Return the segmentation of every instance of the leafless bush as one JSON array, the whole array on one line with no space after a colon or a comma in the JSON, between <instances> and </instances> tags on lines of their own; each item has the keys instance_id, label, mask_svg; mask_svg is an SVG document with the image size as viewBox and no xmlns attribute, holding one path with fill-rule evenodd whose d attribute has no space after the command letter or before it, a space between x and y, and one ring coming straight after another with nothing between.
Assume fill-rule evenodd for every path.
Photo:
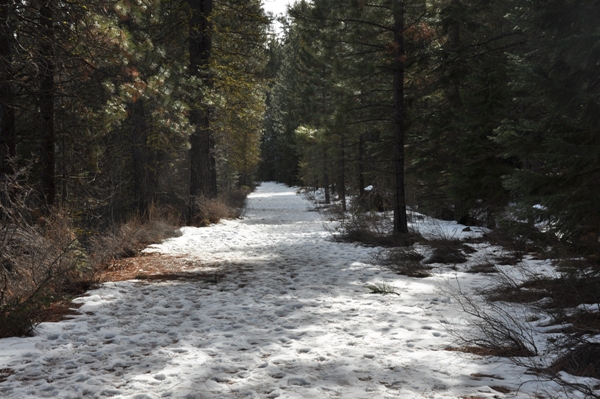
<instances>
[{"instance_id":1,"label":"leafless bush","mask_svg":"<svg viewBox=\"0 0 600 399\"><path fill-rule=\"evenodd\" d=\"M399 247L381 250L374 255L374 263L386 267L399 274L411 277L417 277L421 278L430 276L431 267L425 265L421 262L425 257L415 250L411 245L410 247Z\"/></svg>"},{"instance_id":2,"label":"leafless bush","mask_svg":"<svg viewBox=\"0 0 600 399\"><path fill-rule=\"evenodd\" d=\"M478 296L469 296L459 289L447 290L468 316L469 331L450 330L464 350L482 355L506 356L517 365L525 368L540 381L551 381L566 392L578 391L588 398L600 398L598 379L600 379L600 346L596 339L600 334L600 305L598 287L599 280L592 270L564 273L542 278L524 264L518 264L512 274L501 271L496 275L501 284L485 289ZM544 332L552 334L543 339L539 339ZM540 325L540 319L545 320L544 325Z\"/></svg>"},{"instance_id":3,"label":"leafless bush","mask_svg":"<svg viewBox=\"0 0 600 399\"><path fill-rule=\"evenodd\" d=\"M335 239L344 242L355 242L370 246L382 246L386 247L409 246L414 242L416 235L412 235L408 237L395 236L391 234L392 226L390 215L386 213L367 211L355 204L349 208L348 212L343 212L334 208L329 213L332 219L336 220L338 223L335 229L329 229Z\"/></svg>"},{"instance_id":4,"label":"leafless bush","mask_svg":"<svg viewBox=\"0 0 600 399\"><path fill-rule=\"evenodd\" d=\"M253 190L249 187L242 187L240 188L232 189L223 195L226 204L230 207L235 209L236 217L241 216L246 205L246 201L247 197Z\"/></svg>"},{"instance_id":5,"label":"leafless bush","mask_svg":"<svg viewBox=\"0 0 600 399\"><path fill-rule=\"evenodd\" d=\"M459 264L467 262L467 256L466 252L472 252L469 247L457 239L448 239L440 238L435 240L430 240L425 243L433 249L432 255L424 262L428 264L440 263L444 264Z\"/></svg>"},{"instance_id":6,"label":"leafless bush","mask_svg":"<svg viewBox=\"0 0 600 399\"><path fill-rule=\"evenodd\" d=\"M216 198L209 198L201 195L195 198L193 213L191 221L191 225L201 227L218 223L223 219L233 219L241 217L244 211L247 196L251 192L251 188L246 187L233 189L220 195Z\"/></svg>"},{"instance_id":7,"label":"leafless bush","mask_svg":"<svg viewBox=\"0 0 600 399\"><path fill-rule=\"evenodd\" d=\"M19 173L5 177L2 182L5 195L0 202L0 215L2 222L0 229L0 320L0 336L21 335L29 333L44 317L43 309L50 301L66 292L74 292L80 289L82 283L88 279L91 272L86 254L75 234L75 230L67 213L55 209L50 213L30 209L27 205L27 199L31 192L19 185Z\"/></svg>"},{"instance_id":8,"label":"leafless bush","mask_svg":"<svg viewBox=\"0 0 600 399\"><path fill-rule=\"evenodd\" d=\"M498 302L485 302L482 297L473 297L457 289L451 295L469 317L468 322L470 329L467 335L456 330L449 330L453 335L463 346L484 348L486 354L512 358L536 356L539 352L535 338L535 333L531 326L522 322L525 309L512 306L507 306Z\"/></svg>"},{"instance_id":9,"label":"leafless bush","mask_svg":"<svg viewBox=\"0 0 600 399\"><path fill-rule=\"evenodd\" d=\"M202 196L197 196L195 203L195 212L192 221L192 225L200 227L206 226L213 224L219 223L221 219L233 218L237 217L237 212L232 208L228 206L222 198L209 198Z\"/></svg>"}]
</instances>

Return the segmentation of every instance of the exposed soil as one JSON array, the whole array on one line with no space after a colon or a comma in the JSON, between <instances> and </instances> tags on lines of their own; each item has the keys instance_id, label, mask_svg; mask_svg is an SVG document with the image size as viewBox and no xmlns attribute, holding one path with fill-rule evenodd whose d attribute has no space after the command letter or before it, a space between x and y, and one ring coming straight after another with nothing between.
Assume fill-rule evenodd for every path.
<instances>
[{"instance_id":1,"label":"exposed soil","mask_svg":"<svg viewBox=\"0 0 600 399\"><path fill-rule=\"evenodd\" d=\"M115 282L137 279L142 280L162 281L175 280L219 281L224 275L216 273L210 268L200 271L196 270L201 266L199 262L176 256L169 256L157 254L150 254L115 260L96 276L96 283ZM70 316L80 314L77 310L81 305L67 300L63 300L52 303L45 311L44 322L58 322L66 319ZM195 270L192 274L191 270Z\"/></svg>"}]
</instances>

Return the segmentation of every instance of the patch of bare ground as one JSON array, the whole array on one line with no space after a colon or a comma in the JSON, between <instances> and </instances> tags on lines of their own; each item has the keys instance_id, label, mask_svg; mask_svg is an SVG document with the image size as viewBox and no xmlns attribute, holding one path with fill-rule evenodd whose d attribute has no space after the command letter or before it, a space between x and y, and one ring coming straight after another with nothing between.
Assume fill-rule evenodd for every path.
<instances>
[{"instance_id":1,"label":"patch of bare ground","mask_svg":"<svg viewBox=\"0 0 600 399\"><path fill-rule=\"evenodd\" d=\"M192 271L200 268L200 263L196 261L177 256L167 256L159 254L149 254L142 256L120 259L112 261L105 269L99 272L97 279L99 283L110 282L124 281L136 279L157 279L157 276L182 276L194 274Z\"/></svg>"},{"instance_id":2,"label":"patch of bare ground","mask_svg":"<svg viewBox=\"0 0 600 399\"><path fill-rule=\"evenodd\" d=\"M192 281L219 282L225 275L217 272L212 268L202 268L199 262L176 256L166 256L158 254L151 254L142 256L114 260L96 275L95 283L115 282L131 280L160 281ZM44 321L51 322L56 322L64 320L70 316L80 314L77 310L81 305L66 301L59 301L51 304L46 310Z\"/></svg>"},{"instance_id":3,"label":"patch of bare ground","mask_svg":"<svg viewBox=\"0 0 600 399\"><path fill-rule=\"evenodd\" d=\"M44 311L44 316L43 320L46 322L58 322L66 319L70 316L75 316L81 314L77 311L83 304L77 304L70 301L65 300L61 300L53 303L48 306Z\"/></svg>"}]
</instances>

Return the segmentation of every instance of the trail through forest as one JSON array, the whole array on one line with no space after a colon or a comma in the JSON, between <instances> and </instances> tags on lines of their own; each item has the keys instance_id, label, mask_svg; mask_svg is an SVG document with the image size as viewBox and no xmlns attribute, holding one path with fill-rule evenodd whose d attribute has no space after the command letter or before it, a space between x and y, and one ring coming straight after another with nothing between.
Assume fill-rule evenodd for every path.
<instances>
[{"instance_id":1,"label":"trail through forest","mask_svg":"<svg viewBox=\"0 0 600 399\"><path fill-rule=\"evenodd\" d=\"M183 235L147 249L163 256L179 256L197 265L197 277L178 280L141 280L107 283L75 301L83 304L78 315L58 323L42 323L34 337L0 339L0 396L8 399L69 398L188 399L211 398L490 398L513 397L524 373L505 361L444 350L453 344L443 321L460 319L454 300L437 291L438 286L456 277L456 272L440 273L431 278L417 279L400 276L371 264L374 249L331 241L320 213L309 210L312 205L292 188L267 182L249 197L245 218L205 228L183 228ZM387 283L400 295L380 295L369 293L368 284ZM482 284L473 275L465 285ZM516 397L530 397L520 390Z\"/></svg>"}]
</instances>

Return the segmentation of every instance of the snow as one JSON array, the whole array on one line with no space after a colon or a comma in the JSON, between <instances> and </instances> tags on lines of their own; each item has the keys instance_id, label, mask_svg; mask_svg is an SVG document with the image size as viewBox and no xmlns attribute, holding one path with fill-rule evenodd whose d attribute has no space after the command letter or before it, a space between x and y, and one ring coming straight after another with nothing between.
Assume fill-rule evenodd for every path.
<instances>
[{"instance_id":1,"label":"snow","mask_svg":"<svg viewBox=\"0 0 600 399\"><path fill-rule=\"evenodd\" d=\"M528 382L532 378L505 359L483 357L445 350L454 343L445 327L465 328L460 308L441 286L481 287L489 277L442 268L433 277L422 279L406 278L371 264L374 249L332 241L319 213L309 211L310 203L290 187L265 182L249 198L246 218L204 228L183 227L181 236L150 247L146 251L183 257L202 263L199 272L214 271L216 282L203 279L159 282L137 281L107 283L74 301L82 305L77 316L58 323L41 323L34 337L0 339L0 368L15 371L0 383L0 397L8 399L60 398L179 399L224 398L454 398L471 396L480 398L531 397L542 388L553 388ZM401 295L372 295L367 286L384 282ZM490 387L508 387L513 393L503 394ZM420 228L435 230L421 220ZM442 229L453 231L461 226L447 226Z\"/></svg>"}]
</instances>

